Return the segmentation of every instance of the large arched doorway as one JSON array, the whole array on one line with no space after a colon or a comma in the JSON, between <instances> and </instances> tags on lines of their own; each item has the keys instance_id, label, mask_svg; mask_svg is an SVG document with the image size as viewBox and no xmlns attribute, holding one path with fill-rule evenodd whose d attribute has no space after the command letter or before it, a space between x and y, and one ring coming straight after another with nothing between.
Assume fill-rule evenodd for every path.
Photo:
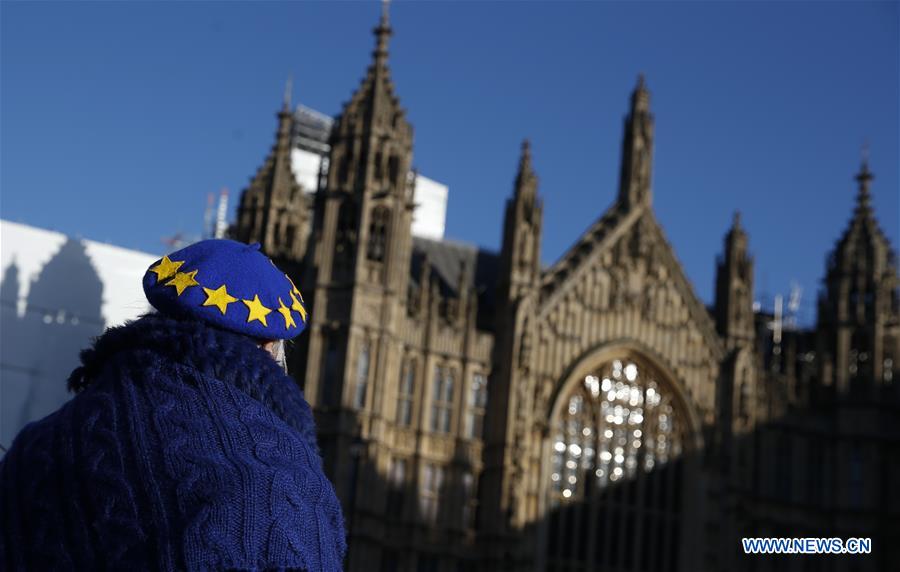
<instances>
[{"instance_id":1,"label":"large arched doorway","mask_svg":"<svg viewBox=\"0 0 900 572\"><path fill-rule=\"evenodd\" d=\"M546 497L544 558L547 570L571 572L595 570L641 571L666 571L679 569L683 539L681 527L684 505L685 453L694 449L696 421L691 418L678 389L657 363L635 351L604 351L593 364L575 371L558 395L549 424L548 465L544 472Z\"/></svg>"}]
</instances>

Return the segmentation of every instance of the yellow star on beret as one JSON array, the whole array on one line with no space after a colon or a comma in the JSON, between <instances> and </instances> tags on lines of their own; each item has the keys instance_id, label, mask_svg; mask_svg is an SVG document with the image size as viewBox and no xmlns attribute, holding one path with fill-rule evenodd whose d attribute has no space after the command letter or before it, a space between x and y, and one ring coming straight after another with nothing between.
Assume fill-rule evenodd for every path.
<instances>
[{"instance_id":1,"label":"yellow star on beret","mask_svg":"<svg viewBox=\"0 0 900 572\"><path fill-rule=\"evenodd\" d=\"M171 261L168 256L164 256L160 262L157 265L150 268L148 272L154 272L157 276L157 282L159 282L174 275L177 271L184 263L184 261Z\"/></svg>"},{"instance_id":2,"label":"yellow star on beret","mask_svg":"<svg viewBox=\"0 0 900 572\"><path fill-rule=\"evenodd\" d=\"M291 314L291 310L284 304L280 297L278 299L279 305L278 312L281 313L284 318L286 328L296 327L296 323Z\"/></svg>"},{"instance_id":3,"label":"yellow star on beret","mask_svg":"<svg viewBox=\"0 0 900 572\"><path fill-rule=\"evenodd\" d=\"M220 311L224 315L229 304L237 301L238 299L228 294L226 287L223 283L219 288L214 290L209 288L202 287L208 298L204 301L203 306L216 306Z\"/></svg>"},{"instance_id":4,"label":"yellow star on beret","mask_svg":"<svg viewBox=\"0 0 900 572\"><path fill-rule=\"evenodd\" d=\"M249 308L249 313L247 321L248 323L255 320L261 322L264 326L268 327L266 316L272 312L272 310L264 306L259 299L259 295L254 295L254 300L241 300Z\"/></svg>"},{"instance_id":5,"label":"yellow star on beret","mask_svg":"<svg viewBox=\"0 0 900 572\"><path fill-rule=\"evenodd\" d=\"M307 315L306 311L302 304L298 301L293 292L290 292L289 294L292 300L291 309L298 312L301 315L301 319L305 324Z\"/></svg>"},{"instance_id":6,"label":"yellow star on beret","mask_svg":"<svg viewBox=\"0 0 900 572\"><path fill-rule=\"evenodd\" d=\"M173 278L168 281L165 285L175 287L177 291L177 295L179 296L189 287L199 285L195 278L198 270L194 270L186 273L182 272L177 272Z\"/></svg>"}]
</instances>

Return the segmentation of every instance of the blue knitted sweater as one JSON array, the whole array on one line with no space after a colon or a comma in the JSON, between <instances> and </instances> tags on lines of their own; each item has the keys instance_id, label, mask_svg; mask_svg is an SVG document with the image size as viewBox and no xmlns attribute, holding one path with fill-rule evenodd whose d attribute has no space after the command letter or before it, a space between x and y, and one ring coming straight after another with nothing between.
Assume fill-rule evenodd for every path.
<instances>
[{"instance_id":1,"label":"blue knitted sweater","mask_svg":"<svg viewBox=\"0 0 900 572\"><path fill-rule=\"evenodd\" d=\"M149 315L124 326L108 330L82 357L83 365L74 371L69 384L79 394L55 413L24 428L0 464L0 570L287 570L340 571L346 546L341 510L333 489L322 470L311 412L299 389L267 353L248 338L199 323Z\"/></svg>"}]
</instances>

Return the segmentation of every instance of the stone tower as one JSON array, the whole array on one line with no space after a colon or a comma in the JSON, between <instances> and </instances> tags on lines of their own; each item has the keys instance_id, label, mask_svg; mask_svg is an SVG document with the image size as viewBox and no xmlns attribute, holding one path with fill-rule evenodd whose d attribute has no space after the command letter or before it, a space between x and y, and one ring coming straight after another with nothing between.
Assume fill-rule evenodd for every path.
<instances>
[{"instance_id":1,"label":"stone tower","mask_svg":"<svg viewBox=\"0 0 900 572\"><path fill-rule=\"evenodd\" d=\"M897 372L897 360L900 353L900 312L898 308L898 281L896 255L876 220L871 204L870 187L873 176L870 170L866 157L856 178L858 185L855 208L850 223L828 258L823 292L819 301L819 320L820 350L823 355L822 383L834 386L838 392L891 384Z\"/></svg>"},{"instance_id":2,"label":"stone tower","mask_svg":"<svg viewBox=\"0 0 900 572\"><path fill-rule=\"evenodd\" d=\"M520 526L523 515L516 496L523 491L514 485L522 478L525 441L524 429L527 421L523 415L528 409L527 390L531 383L535 321L533 317L537 307L541 274L540 251L542 216L542 202L537 193L538 179L532 167L530 144L527 140L523 142L512 198L507 198L497 283L498 291L495 324L494 370L490 387L486 467L481 501L485 507L485 527L493 534L509 534L511 529Z\"/></svg>"},{"instance_id":3,"label":"stone tower","mask_svg":"<svg viewBox=\"0 0 900 572\"><path fill-rule=\"evenodd\" d=\"M726 352L716 385L717 399L717 422L716 445L723 486L721 511L728 516L724 520L726 528L718 533L733 537L737 534L735 527L740 526L742 513L739 508L741 495L752 486L752 466L755 447L754 428L762 420L765 410L763 406L766 395L761 378L762 364L759 358L753 310L753 260L748 251L748 237L741 224L740 214L735 212L731 227L725 237L723 253L717 262L715 304L714 315L716 326ZM732 557L731 550L724 550L720 557L726 562Z\"/></svg>"},{"instance_id":4,"label":"stone tower","mask_svg":"<svg viewBox=\"0 0 900 572\"><path fill-rule=\"evenodd\" d=\"M325 184L316 193L311 253L303 282L311 295L311 325L302 366L306 397L321 416L320 440L326 467L348 511L373 510L378 498L356 496L361 482L367 482L361 466L372 470L386 458L377 451L377 443L385 443L382 420L395 402L386 397L393 394L401 365L401 349L395 341L405 315L411 252L412 193L414 176L411 172L413 131L396 96L388 67L388 40L391 34L386 5L375 31L376 44L371 63L359 87L336 119L330 138L330 153Z\"/></svg>"},{"instance_id":5,"label":"stone tower","mask_svg":"<svg viewBox=\"0 0 900 572\"><path fill-rule=\"evenodd\" d=\"M732 225L725 239L724 252L717 262L715 310L716 328L724 343L728 356L723 364L719 386L719 418L726 423L725 451L731 451L729 432L744 432L752 426L757 416L759 389L756 382L758 373L753 305L753 261L748 252L748 238L741 225L739 213L735 213Z\"/></svg>"},{"instance_id":6,"label":"stone tower","mask_svg":"<svg viewBox=\"0 0 900 572\"><path fill-rule=\"evenodd\" d=\"M282 108L277 115L278 123L275 142L268 156L240 197L239 214L234 233L235 239L248 243L260 242L265 253L282 262L297 263L303 259L306 253L311 221L311 200L297 182L291 168L291 159L293 116L291 112L290 85L288 81Z\"/></svg>"}]
</instances>

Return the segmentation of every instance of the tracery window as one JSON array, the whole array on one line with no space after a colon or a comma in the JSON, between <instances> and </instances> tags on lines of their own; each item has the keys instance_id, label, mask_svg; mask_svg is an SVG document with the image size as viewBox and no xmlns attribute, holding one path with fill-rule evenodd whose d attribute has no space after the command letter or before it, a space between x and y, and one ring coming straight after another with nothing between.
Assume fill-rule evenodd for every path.
<instances>
[{"instance_id":1,"label":"tracery window","mask_svg":"<svg viewBox=\"0 0 900 572\"><path fill-rule=\"evenodd\" d=\"M357 239L356 224L357 213L355 205L346 199L339 207L335 238L335 250L332 273L332 279L341 280L349 278L352 273L353 250Z\"/></svg>"},{"instance_id":2,"label":"tracery window","mask_svg":"<svg viewBox=\"0 0 900 572\"><path fill-rule=\"evenodd\" d=\"M386 509L388 516L397 518L401 516L403 511L404 491L406 484L406 471L407 463L406 459L400 458L395 458L391 460L388 482L388 492L387 496Z\"/></svg>"},{"instance_id":3,"label":"tracery window","mask_svg":"<svg viewBox=\"0 0 900 572\"><path fill-rule=\"evenodd\" d=\"M472 378L468 399L465 421L465 433L466 437L479 439L483 438L483 426L487 396L487 382L485 376L480 373L475 373Z\"/></svg>"},{"instance_id":4,"label":"tracery window","mask_svg":"<svg viewBox=\"0 0 900 572\"><path fill-rule=\"evenodd\" d=\"M369 239L367 251L367 256L369 260L381 262L385 259L388 229L390 218L390 214L387 208L382 206L377 206L372 212L369 230Z\"/></svg>"},{"instance_id":5,"label":"tracery window","mask_svg":"<svg viewBox=\"0 0 900 572\"><path fill-rule=\"evenodd\" d=\"M362 409L365 405L369 377L370 361L370 347L368 341L365 341L360 352L357 363L356 382L353 402L353 406L358 409Z\"/></svg>"},{"instance_id":6,"label":"tracery window","mask_svg":"<svg viewBox=\"0 0 900 572\"><path fill-rule=\"evenodd\" d=\"M335 332L331 332L324 335L324 340L326 348L323 361L321 384L322 386L322 404L326 406L331 406L336 405L340 398L341 381L339 377L340 356L338 334Z\"/></svg>"},{"instance_id":7,"label":"tracery window","mask_svg":"<svg viewBox=\"0 0 900 572\"><path fill-rule=\"evenodd\" d=\"M557 419L551 421L552 453L548 487L550 496L549 523L547 541L548 570L670 570L678 561L680 526L682 468L681 455L685 448L687 425L673 392L652 367L634 359L616 359L594 370L565 396Z\"/></svg>"},{"instance_id":8,"label":"tracery window","mask_svg":"<svg viewBox=\"0 0 900 572\"><path fill-rule=\"evenodd\" d=\"M423 468L423 477L420 490L420 512L423 519L426 523L436 523L438 514L438 503L439 497L443 484L444 474L444 470L442 466L430 463L426 463Z\"/></svg>"},{"instance_id":9,"label":"tracery window","mask_svg":"<svg viewBox=\"0 0 900 572\"><path fill-rule=\"evenodd\" d=\"M396 419L397 424L403 426L410 426L412 421L413 401L414 397L415 377L415 372L416 364L415 360L408 359L402 368L398 391L398 397Z\"/></svg>"},{"instance_id":10,"label":"tracery window","mask_svg":"<svg viewBox=\"0 0 900 572\"><path fill-rule=\"evenodd\" d=\"M435 369L433 384L431 420L431 429L434 432L445 433L450 433L454 393L454 374L453 370L447 367L438 365Z\"/></svg>"},{"instance_id":11,"label":"tracery window","mask_svg":"<svg viewBox=\"0 0 900 572\"><path fill-rule=\"evenodd\" d=\"M467 470L462 474L462 528L469 529L475 528L475 515L477 507L477 497L475 493L475 479L473 473Z\"/></svg>"},{"instance_id":12,"label":"tracery window","mask_svg":"<svg viewBox=\"0 0 900 572\"><path fill-rule=\"evenodd\" d=\"M894 374L895 357L894 352L897 346L895 337L889 335L884 337L883 345L884 351L882 365L882 379L885 385L889 385L893 382Z\"/></svg>"},{"instance_id":13,"label":"tracery window","mask_svg":"<svg viewBox=\"0 0 900 572\"><path fill-rule=\"evenodd\" d=\"M583 496L585 487L593 481L600 489L621 479L633 477L639 469L647 471L667 462L682 451L681 428L676 417L671 397L652 376L644 375L635 362L615 360L598 375L586 375L581 387L572 392L560 419L556 424L551 478L552 488L562 501Z\"/></svg>"}]
</instances>

